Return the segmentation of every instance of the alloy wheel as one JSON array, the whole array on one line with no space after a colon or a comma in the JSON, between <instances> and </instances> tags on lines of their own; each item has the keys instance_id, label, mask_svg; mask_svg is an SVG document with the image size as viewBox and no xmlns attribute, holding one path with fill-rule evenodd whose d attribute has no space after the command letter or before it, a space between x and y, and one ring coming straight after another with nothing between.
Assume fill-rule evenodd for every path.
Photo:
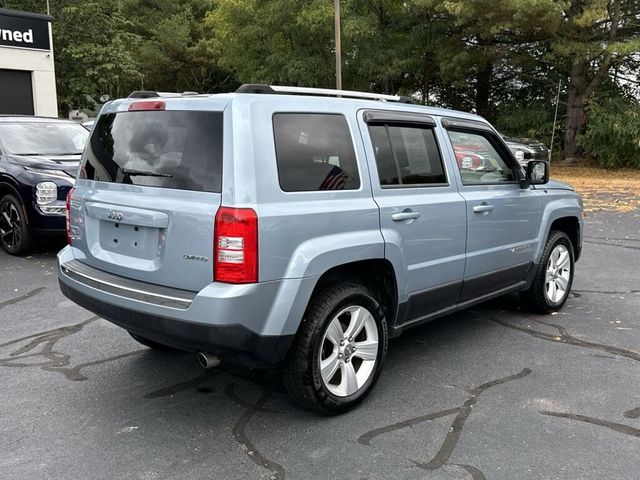
<instances>
[{"instance_id":1,"label":"alloy wheel","mask_svg":"<svg viewBox=\"0 0 640 480\"><path fill-rule=\"evenodd\" d=\"M320 370L323 383L332 394L339 397L351 396L364 386L374 372L378 356L379 344L378 331L375 319L369 310L361 306L351 306L342 310L330 321L322 339L319 355Z\"/></svg>"},{"instance_id":2,"label":"alloy wheel","mask_svg":"<svg viewBox=\"0 0 640 480\"><path fill-rule=\"evenodd\" d=\"M559 244L552 251L547 264L545 279L545 295L549 302L554 303L559 303L567 293L571 276L571 260L569 251L565 245Z\"/></svg>"},{"instance_id":3,"label":"alloy wheel","mask_svg":"<svg viewBox=\"0 0 640 480\"><path fill-rule=\"evenodd\" d=\"M12 202L5 200L0 205L0 237L2 238L2 242L8 250L14 251L19 246L21 239L21 232L22 224L19 213L16 207Z\"/></svg>"}]
</instances>

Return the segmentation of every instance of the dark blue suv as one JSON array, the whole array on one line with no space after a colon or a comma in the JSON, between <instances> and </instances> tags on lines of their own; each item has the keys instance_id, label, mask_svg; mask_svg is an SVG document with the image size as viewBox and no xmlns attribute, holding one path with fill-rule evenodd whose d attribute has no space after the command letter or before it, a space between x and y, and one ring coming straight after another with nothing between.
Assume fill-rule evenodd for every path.
<instances>
[{"instance_id":1,"label":"dark blue suv","mask_svg":"<svg viewBox=\"0 0 640 480\"><path fill-rule=\"evenodd\" d=\"M86 128L70 120L28 116L0 116L0 244L10 255L28 254L34 237L54 235L64 235L65 229L65 201L68 190L73 187L81 155L89 134Z\"/></svg>"}]
</instances>

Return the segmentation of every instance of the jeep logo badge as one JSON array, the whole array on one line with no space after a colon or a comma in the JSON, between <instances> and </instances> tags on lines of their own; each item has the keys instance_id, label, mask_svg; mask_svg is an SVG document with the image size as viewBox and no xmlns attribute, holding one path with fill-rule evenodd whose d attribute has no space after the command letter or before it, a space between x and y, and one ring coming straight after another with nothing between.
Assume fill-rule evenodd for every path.
<instances>
[{"instance_id":1,"label":"jeep logo badge","mask_svg":"<svg viewBox=\"0 0 640 480\"><path fill-rule=\"evenodd\" d=\"M123 218L123 214L120 212L113 210L112 210L108 212L107 217L108 219L117 221L121 221Z\"/></svg>"}]
</instances>

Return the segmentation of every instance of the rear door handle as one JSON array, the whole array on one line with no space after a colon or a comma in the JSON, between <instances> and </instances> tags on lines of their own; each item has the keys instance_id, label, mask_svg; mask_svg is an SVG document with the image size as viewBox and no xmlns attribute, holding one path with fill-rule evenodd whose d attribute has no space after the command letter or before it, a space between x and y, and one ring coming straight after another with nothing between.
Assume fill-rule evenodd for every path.
<instances>
[{"instance_id":1,"label":"rear door handle","mask_svg":"<svg viewBox=\"0 0 640 480\"><path fill-rule=\"evenodd\" d=\"M495 206L484 203L473 207L473 211L476 213L487 213L493 210Z\"/></svg>"},{"instance_id":2,"label":"rear door handle","mask_svg":"<svg viewBox=\"0 0 640 480\"><path fill-rule=\"evenodd\" d=\"M420 212L417 212L409 209L405 209L404 211L397 213L391 215L392 220L395 221L400 221L416 219L420 216Z\"/></svg>"}]
</instances>

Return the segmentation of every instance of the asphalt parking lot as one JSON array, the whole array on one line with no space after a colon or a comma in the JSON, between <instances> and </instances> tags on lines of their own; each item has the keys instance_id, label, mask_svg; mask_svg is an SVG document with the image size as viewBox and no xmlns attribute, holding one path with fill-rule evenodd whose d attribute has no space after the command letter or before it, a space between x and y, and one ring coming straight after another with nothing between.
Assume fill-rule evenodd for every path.
<instances>
[{"instance_id":1,"label":"asphalt parking lot","mask_svg":"<svg viewBox=\"0 0 640 480\"><path fill-rule=\"evenodd\" d=\"M27 258L14 258L0 252L0 473L1 479L330 479L640 479L640 219L640 210L626 213L594 213L587 217L583 258L578 263L573 293L564 309L556 315L539 316L520 311L516 297L506 297L415 329L391 342L385 369L375 390L359 409L338 417L325 418L300 409L290 401L275 375L228 367L203 371L192 354L155 352L139 345L124 331L67 301L58 290L54 244Z\"/></svg>"}]
</instances>

